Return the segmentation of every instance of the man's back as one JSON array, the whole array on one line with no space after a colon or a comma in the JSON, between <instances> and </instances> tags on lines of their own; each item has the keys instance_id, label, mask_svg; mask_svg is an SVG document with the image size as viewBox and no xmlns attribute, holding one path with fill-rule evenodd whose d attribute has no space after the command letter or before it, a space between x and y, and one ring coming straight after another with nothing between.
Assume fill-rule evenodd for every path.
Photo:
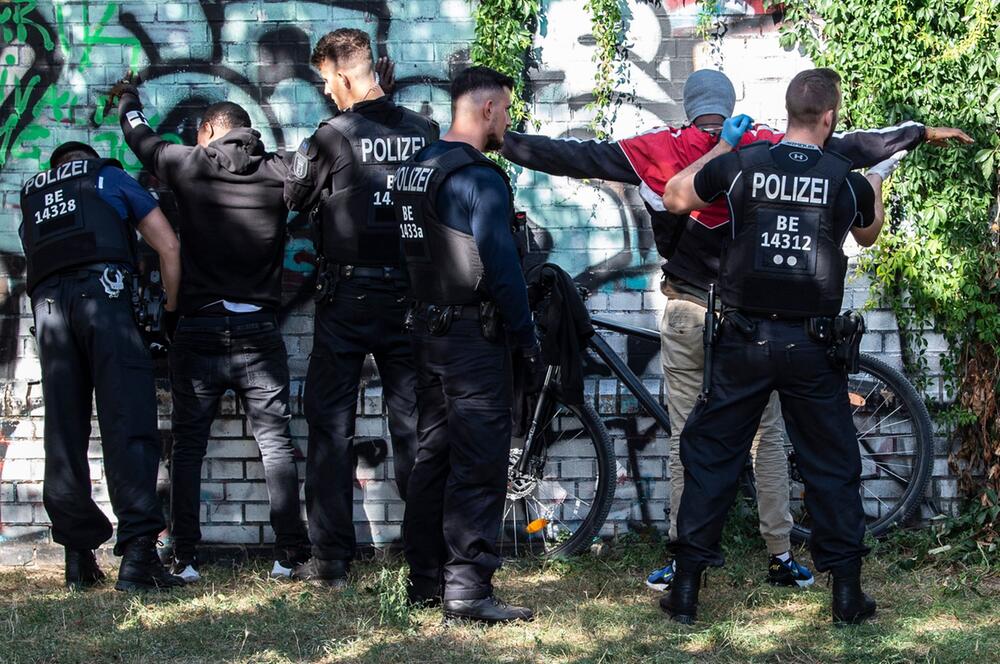
<instances>
[{"instance_id":1,"label":"man's back","mask_svg":"<svg viewBox=\"0 0 1000 664\"><path fill-rule=\"evenodd\" d=\"M119 106L122 128L126 141L148 171L172 189L176 196L179 213L177 224L181 240L182 280L179 302L181 314L189 314L222 299L273 309L280 305L281 276L287 212L282 193L287 168L280 156L265 151L258 132L248 127L236 127L204 146L182 146L170 143L154 133L143 117L138 96L124 93Z\"/></svg>"}]
</instances>

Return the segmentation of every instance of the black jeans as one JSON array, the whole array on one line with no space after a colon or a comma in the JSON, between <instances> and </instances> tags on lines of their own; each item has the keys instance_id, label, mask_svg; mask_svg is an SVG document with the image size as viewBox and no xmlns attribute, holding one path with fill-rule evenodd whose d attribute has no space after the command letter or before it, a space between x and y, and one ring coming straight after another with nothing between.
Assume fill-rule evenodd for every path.
<instances>
[{"instance_id":1,"label":"black jeans","mask_svg":"<svg viewBox=\"0 0 1000 664\"><path fill-rule=\"evenodd\" d=\"M359 386L365 357L372 353L379 373L387 409L396 483L401 497L406 498L406 487L416 451L416 377L410 336L403 326L408 302L400 288L387 281L357 278L338 282L331 300L317 305L315 315L314 343L306 378L304 408L309 428L305 491L310 537L315 557L348 561L354 558L356 541L353 514L354 438Z\"/></svg>"},{"instance_id":2,"label":"black jeans","mask_svg":"<svg viewBox=\"0 0 1000 664\"><path fill-rule=\"evenodd\" d=\"M413 333L414 351L418 369L418 451L408 487L408 505L404 518L404 545L413 587L419 594L436 595L443 581L445 599L480 599L492 594L491 578L502 562L495 546L502 523L511 440L512 377L510 352L505 344L486 341L481 334L477 320L457 320L445 336L430 336L424 321L418 320Z\"/></svg>"},{"instance_id":3,"label":"black jeans","mask_svg":"<svg viewBox=\"0 0 1000 664\"><path fill-rule=\"evenodd\" d=\"M201 472L211 425L217 413L220 400L227 389L234 390L245 412L252 432L260 449L270 504L270 521L275 534L275 553L280 558L296 556L308 544L300 514L299 485L290 433L289 376L286 351L274 314L261 312L223 317L181 318L170 350L169 361L172 388L174 441L171 469L171 522L175 553L179 560L193 556L201 535L199 519Z\"/></svg>"},{"instance_id":4,"label":"black jeans","mask_svg":"<svg viewBox=\"0 0 1000 664\"><path fill-rule=\"evenodd\" d=\"M111 299L99 283L100 273L81 270L47 278L35 290L32 299L41 369L45 414L44 437L45 461L43 501L52 523L53 541L73 549L95 549L112 535L113 526L91 498L91 481L87 455L89 443L92 396L95 392L106 478L112 507L118 521L116 554L120 554L125 543L138 536L158 535L165 525L155 487L162 445L157 429L155 385L151 357L135 326L128 289Z\"/></svg>"},{"instance_id":5,"label":"black jeans","mask_svg":"<svg viewBox=\"0 0 1000 664\"><path fill-rule=\"evenodd\" d=\"M726 515L736 496L739 475L745 466L755 431L772 390L778 391L787 431L796 453L797 463L805 484L805 505L814 522L810 544L817 571L828 571L857 561L869 551L863 544L865 522L860 493L861 459L847 391L847 373L832 366L826 355L828 346L811 340L802 321L755 319L756 329L749 339L724 321L715 352L710 399L697 403L680 436L680 450L685 482L678 515L678 539L673 547L682 568L722 565L719 543Z\"/></svg>"}]
</instances>

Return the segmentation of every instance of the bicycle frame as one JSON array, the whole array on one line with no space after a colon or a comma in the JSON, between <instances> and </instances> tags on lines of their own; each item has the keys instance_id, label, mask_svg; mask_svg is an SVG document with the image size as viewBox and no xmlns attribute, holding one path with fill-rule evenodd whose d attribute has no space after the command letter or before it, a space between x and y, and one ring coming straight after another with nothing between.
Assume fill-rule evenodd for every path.
<instances>
[{"instance_id":1,"label":"bicycle frame","mask_svg":"<svg viewBox=\"0 0 1000 664\"><path fill-rule=\"evenodd\" d=\"M667 436L671 436L671 425L668 413L658 401L648 391L637 376L613 350L604 338L595 333L589 340L588 345L628 389L647 413L652 416L657 423L665 432ZM601 317L591 316L591 322L595 327L658 343L661 337L657 331L612 321Z\"/></svg>"}]
</instances>

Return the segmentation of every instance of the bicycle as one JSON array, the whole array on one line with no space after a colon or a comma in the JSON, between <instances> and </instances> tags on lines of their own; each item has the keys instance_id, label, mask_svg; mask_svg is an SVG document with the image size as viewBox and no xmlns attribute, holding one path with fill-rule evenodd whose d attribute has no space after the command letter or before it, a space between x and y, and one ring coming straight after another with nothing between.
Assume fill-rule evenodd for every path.
<instances>
[{"instance_id":1,"label":"bicycle","mask_svg":"<svg viewBox=\"0 0 1000 664\"><path fill-rule=\"evenodd\" d=\"M614 499L616 456L607 429L591 404L569 405L562 401L556 388L559 369L550 366L526 436L512 440L504 518L499 544L503 551L514 555L569 556L589 546L604 524ZM863 463L861 491L870 533L877 537L910 517L919 505L930 475L933 452L932 426L927 408L913 386L901 373L872 356L861 354L861 370L849 377L849 390ZM671 424L666 410L599 332L595 332L586 348L603 363L666 435L670 436ZM809 537L809 516L804 505L802 479L797 469L794 452L786 435L786 453L789 461L790 505L795 524L791 535L797 543ZM593 327L660 344L659 332L595 316L591 318ZM644 523L651 524L635 447L627 445L630 472L636 487ZM753 468L749 463L740 483L748 497L756 498Z\"/></svg>"}]
</instances>

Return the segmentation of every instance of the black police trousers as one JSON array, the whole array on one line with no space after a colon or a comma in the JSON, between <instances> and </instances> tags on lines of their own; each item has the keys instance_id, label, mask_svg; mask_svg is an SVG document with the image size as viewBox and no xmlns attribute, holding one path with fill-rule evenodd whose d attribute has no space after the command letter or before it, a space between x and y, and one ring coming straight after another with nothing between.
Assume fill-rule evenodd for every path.
<instances>
[{"instance_id":1,"label":"black police trousers","mask_svg":"<svg viewBox=\"0 0 1000 664\"><path fill-rule=\"evenodd\" d=\"M410 338L403 324L409 302L402 289L391 281L367 278L339 280L329 299L315 307L314 338L305 384L304 409L309 429L309 445L307 451L305 493L312 552L317 558L349 561L354 558L356 541L353 513L355 424L361 375L366 356L371 353L377 367L388 412L388 423L393 453L392 465L399 494L405 501L407 484L416 451L416 375Z\"/></svg>"},{"instance_id":2,"label":"black police trousers","mask_svg":"<svg viewBox=\"0 0 1000 664\"><path fill-rule=\"evenodd\" d=\"M108 496L118 523L115 553L120 555L125 543L138 536L159 535L165 525L155 487L162 447L157 428L156 399L152 360L134 322L128 288L112 299L99 282L100 271L67 271L43 280L36 288L31 298L42 374L42 388L45 410L44 435L45 464L43 501L52 524L54 542L73 549L95 549L113 535L113 526L91 497L91 476L87 457L91 427L91 403L95 393Z\"/></svg>"},{"instance_id":3,"label":"black police trousers","mask_svg":"<svg viewBox=\"0 0 1000 664\"><path fill-rule=\"evenodd\" d=\"M406 558L410 567L410 582L418 595L435 596L443 586L445 599L480 599L492 595L492 575L502 565L496 546L502 522L511 439L512 374L510 352L505 344L484 340L477 320L456 320L444 336L431 336L425 321L417 319L413 333L414 351L418 369L418 449L408 489L408 503L404 518L403 537Z\"/></svg>"},{"instance_id":4,"label":"black police trousers","mask_svg":"<svg viewBox=\"0 0 1000 664\"><path fill-rule=\"evenodd\" d=\"M757 329L747 337L724 319L716 346L709 399L697 403L680 436L680 455L684 468L684 490L679 506L676 541L673 547L679 565L690 569L721 565L720 539L726 515L736 497L739 476L747 461L753 437L772 390L779 393L782 413L805 486L805 504L813 523L810 545L817 571L829 571L856 562L869 551L863 544L865 521L860 494L861 459L848 395L846 371L834 368L827 357L828 345L811 340L802 320L772 320L753 316Z\"/></svg>"},{"instance_id":5,"label":"black police trousers","mask_svg":"<svg viewBox=\"0 0 1000 664\"><path fill-rule=\"evenodd\" d=\"M171 464L171 528L176 559L187 560L194 556L201 537L200 521L201 471L212 423L216 416L222 396L229 388L234 391L247 418L249 428L260 450L270 508L270 522L275 535L275 554L278 559L296 558L309 546L300 513L299 487L294 448L290 437L289 374L286 351L274 312L259 312L215 317L183 317L179 322L169 353L173 406L172 420L174 441Z\"/></svg>"}]
</instances>

